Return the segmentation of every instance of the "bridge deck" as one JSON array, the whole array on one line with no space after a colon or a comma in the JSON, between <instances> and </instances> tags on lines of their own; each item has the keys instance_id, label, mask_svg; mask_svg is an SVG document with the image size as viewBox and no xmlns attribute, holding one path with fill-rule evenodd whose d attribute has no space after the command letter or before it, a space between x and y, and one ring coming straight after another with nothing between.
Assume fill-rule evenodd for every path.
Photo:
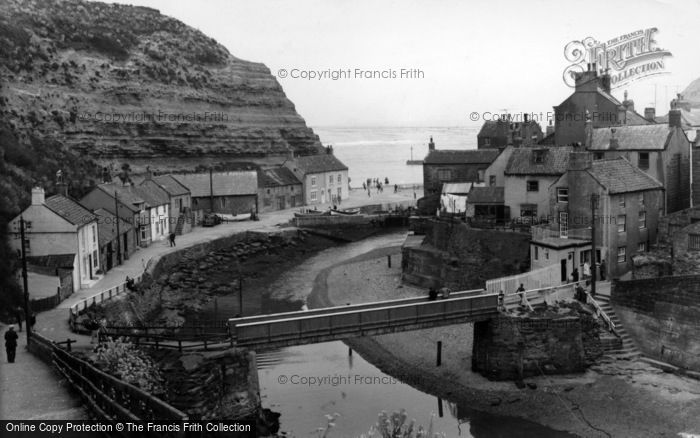
<instances>
[{"instance_id":1,"label":"bridge deck","mask_svg":"<svg viewBox=\"0 0 700 438\"><path fill-rule=\"evenodd\" d=\"M482 290L453 293L449 298L430 301L425 297L421 297L295 312L233 319L229 320L230 330L235 339L235 345L258 349L272 348L345 339L360 336L371 336L488 319L498 313L498 294L484 294Z\"/></svg>"}]
</instances>

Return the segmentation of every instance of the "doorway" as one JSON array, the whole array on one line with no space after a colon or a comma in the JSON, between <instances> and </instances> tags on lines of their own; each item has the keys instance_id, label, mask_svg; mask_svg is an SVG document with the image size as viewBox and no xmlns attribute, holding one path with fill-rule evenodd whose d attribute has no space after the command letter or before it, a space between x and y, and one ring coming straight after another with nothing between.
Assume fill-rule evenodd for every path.
<instances>
[{"instance_id":1,"label":"doorway","mask_svg":"<svg viewBox=\"0 0 700 438\"><path fill-rule=\"evenodd\" d=\"M561 259L560 263L561 267L561 280L562 282L566 282L568 278L567 271L567 259Z\"/></svg>"}]
</instances>

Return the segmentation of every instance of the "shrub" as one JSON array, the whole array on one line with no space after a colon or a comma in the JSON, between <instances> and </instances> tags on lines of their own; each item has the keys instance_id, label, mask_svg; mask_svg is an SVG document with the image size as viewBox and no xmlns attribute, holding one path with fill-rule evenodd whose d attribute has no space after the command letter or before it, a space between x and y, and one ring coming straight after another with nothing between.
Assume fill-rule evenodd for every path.
<instances>
[{"instance_id":1,"label":"shrub","mask_svg":"<svg viewBox=\"0 0 700 438\"><path fill-rule=\"evenodd\" d=\"M114 340L110 338L107 342L100 344L96 349L94 360L97 366L104 371L124 381L134 385L156 396L163 396L166 392L163 384L164 380L155 364L144 352L134 347L131 343L125 342L120 339Z\"/></svg>"}]
</instances>

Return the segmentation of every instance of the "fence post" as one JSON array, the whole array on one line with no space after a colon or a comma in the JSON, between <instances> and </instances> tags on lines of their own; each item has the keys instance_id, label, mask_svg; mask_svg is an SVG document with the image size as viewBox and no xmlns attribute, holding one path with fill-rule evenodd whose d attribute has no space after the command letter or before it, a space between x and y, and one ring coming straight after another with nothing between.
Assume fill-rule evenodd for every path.
<instances>
[{"instance_id":1,"label":"fence post","mask_svg":"<svg viewBox=\"0 0 700 438\"><path fill-rule=\"evenodd\" d=\"M392 267L391 262L391 255L387 255L387 260L388 268L391 268Z\"/></svg>"},{"instance_id":2,"label":"fence post","mask_svg":"<svg viewBox=\"0 0 700 438\"><path fill-rule=\"evenodd\" d=\"M442 341L437 341L437 353L436 366L441 366L442 352Z\"/></svg>"}]
</instances>

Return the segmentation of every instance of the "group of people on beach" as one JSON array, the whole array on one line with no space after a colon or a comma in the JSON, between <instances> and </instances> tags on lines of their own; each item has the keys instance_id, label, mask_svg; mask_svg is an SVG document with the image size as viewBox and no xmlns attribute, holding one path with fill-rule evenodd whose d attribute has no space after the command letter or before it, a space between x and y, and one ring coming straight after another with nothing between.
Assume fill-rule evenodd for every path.
<instances>
[{"instance_id":1,"label":"group of people on beach","mask_svg":"<svg viewBox=\"0 0 700 438\"><path fill-rule=\"evenodd\" d=\"M368 197L371 197L371 187L375 187L377 191L377 194L382 193L384 185L389 185L389 181L388 177L385 177L383 182L378 178L370 179L372 178L367 178L363 183L363 190L366 190L368 194ZM395 183L395 192L397 191L398 187Z\"/></svg>"}]
</instances>

